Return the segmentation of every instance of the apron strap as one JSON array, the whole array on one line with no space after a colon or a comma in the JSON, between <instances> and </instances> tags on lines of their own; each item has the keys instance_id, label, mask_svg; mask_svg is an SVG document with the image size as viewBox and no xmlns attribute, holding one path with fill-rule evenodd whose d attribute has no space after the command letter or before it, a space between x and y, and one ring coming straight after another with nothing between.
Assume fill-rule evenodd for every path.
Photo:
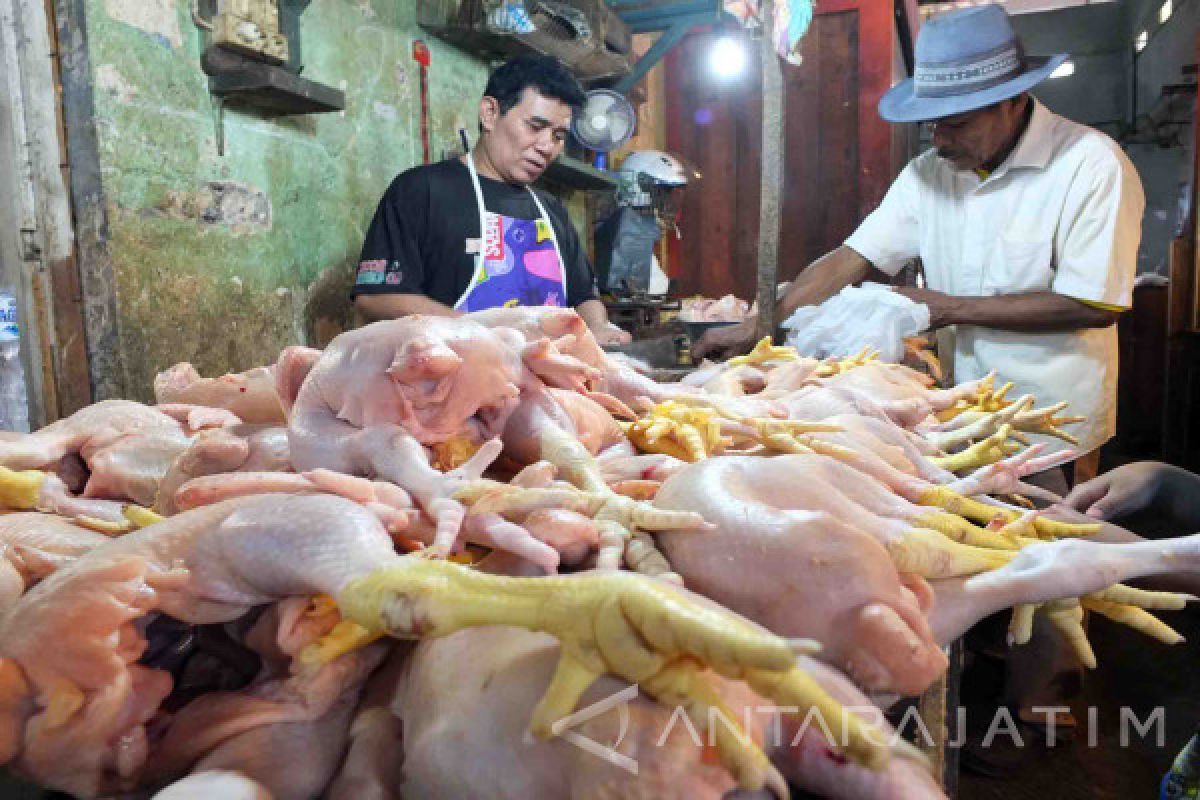
<instances>
[{"instance_id":1,"label":"apron strap","mask_svg":"<svg viewBox=\"0 0 1200 800\"><path fill-rule=\"evenodd\" d=\"M487 222L487 212L472 150L466 154L465 160L471 179L479 216L480 248L475 257L475 265L470 282L453 307L460 311L470 294L480 282L486 250ZM539 214L539 219L546 224L559 266L559 282L562 288L564 305L567 301L567 288L565 272L565 264L553 223L538 195L529 186L524 187L532 198Z\"/></svg>"}]
</instances>

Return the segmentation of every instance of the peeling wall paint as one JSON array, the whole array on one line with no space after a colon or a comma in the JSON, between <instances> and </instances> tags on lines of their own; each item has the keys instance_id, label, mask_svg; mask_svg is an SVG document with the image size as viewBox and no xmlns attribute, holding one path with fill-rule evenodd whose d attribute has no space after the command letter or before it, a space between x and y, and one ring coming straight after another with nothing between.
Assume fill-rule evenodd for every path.
<instances>
[{"instance_id":1,"label":"peeling wall paint","mask_svg":"<svg viewBox=\"0 0 1200 800\"><path fill-rule=\"evenodd\" d=\"M105 11L111 18L132 26L152 35L157 36L174 48L182 47L183 38L179 22L175 13L174 0L104 0Z\"/></svg>"},{"instance_id":2,"label":"peeling wall paint","mask_svg":"<svg viewBox=\"0 0 1200 800\"><path fill-rule=\"evenodd\" d=\"M93 65L94 101L104 199L110 228L107 242L115 276L119 338L129 396L149 400L154 373L180 360L191 360L204 375L271 362L284 345L305 340L321 345L349 321L348 292L363 235L377 201L393 177L420 160L418 74L411 56L412 38L423 38L430 47L431 140L435 157L457 146L457 126L474 130L476 102L486 80L486 65L417 29L414 0L314 0L301 19L306 78L345 88L348 106L344 113L270 119L230 110L225 113L225 157L217 155L216 115L199 62L204 41L190 19L187 0L86 0L89 54Z\"/></svg>"},{"instance_id":3,"label":"peeling wall paint","mask_svg":"<svg viewBox=\"0 0 1200 800\"><path fill-rule=\"evenodd\" d=\"M137 94L137 89L129 83L112 64L102 64L95 69L95 89L106 92L118 103L127 104L133 101Z\"/></svg>"}]
</instances>

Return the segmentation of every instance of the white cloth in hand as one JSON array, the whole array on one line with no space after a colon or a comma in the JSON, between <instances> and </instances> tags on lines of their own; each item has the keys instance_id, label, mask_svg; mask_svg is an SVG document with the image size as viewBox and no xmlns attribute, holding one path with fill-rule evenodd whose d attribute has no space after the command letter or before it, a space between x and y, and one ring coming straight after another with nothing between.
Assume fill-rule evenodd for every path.
<instances>
[{"instance_id":1,"label":"white cloth in hand","mask_svg":"<svg viewBox=\"0 0 1200 800\"><path fill-rule=\"evenodd\" d=\"M807 306L797 309L782 325L787 331L787 344L794 347L803 355L820 358L849 356L861 351L865 345L880 351L880 359L889 362L900 362L904 353L904 339L929 328L930 314L927 306L917 303L881 284L867 283L859 287L848 287L818 306Z\"/></svg>"}]
</instances>

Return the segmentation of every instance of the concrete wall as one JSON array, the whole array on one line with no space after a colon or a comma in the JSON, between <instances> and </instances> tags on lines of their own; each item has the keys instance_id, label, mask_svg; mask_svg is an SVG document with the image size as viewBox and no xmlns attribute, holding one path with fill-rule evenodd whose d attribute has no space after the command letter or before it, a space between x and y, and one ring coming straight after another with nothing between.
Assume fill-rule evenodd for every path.
<instances>
[{"instance_id":1,"label":"concrete wall","mask_svg":"<svg viewBox=\"0 0 1200 800\"><path fill-rule=\"evenodd\" d=\"M190 20L187 0L86 0L88 39L104 195L116 281L119 335L127 396L147 400L155 372L180 360L191 360L204 375L270 362L285 344L323 338L348 320L347 294L365 227L378 199L394 175L420 161L418 72L410 54L412 38L424 38L432 50L431 89L432 141L435 158L454 145L460 124L474 132L476 103L487 77L485 64L426 35L415 25L415 2L391 0L315 0L301 18L305 77L345 89L348 109L341 113L269 119L231 111L225 113L225 155L218 156L214 107L199 62L203 39Z\"/></svg>"},{"instance_id":2,"label":"concrete wall","mask_svg":"<svg viewBox=\"0 0 1200 800\"><path fill-rule=\"evenodd\" d=\"M1172 16L1161 26L1157 19L1162 0L1130 0L1126 40L1132 43L1139 32L1145 30L1150 34L1147 46L1136 57L1136 111L1140 120L1149 113L1155 118L1190 118L1194 96L1185 96L1170 110L1160 100L1163 86L1185 82L1180 70L1184 65L1196 63L1196 37L1200 27L1200 4L1194 0L1176 0ZM1142 247L1139 256L1139 272L1156 271L1165 274L1169 242L1176 235L1181 211L1181 199L1190 174L1189 130L1184 126L1163 131L1177 133L1177 139L1168 146L1155 142L1131 144L1127 149L1143 180L1147 201ZM1137 140L1147 139L1147 127L1143 119L1137 129ZM1131 85L1133 81L1133 57L1130 49Z\"/></svg>"},{"instance_id":3,"label":"concrete wall","mask_svg":"<svg viewBox=\"0 0 1200 800\"><path fill-rule=\"evenodd\" d=\"M1196 35L1200 27L1200 3L1195 0L1175 0L1172 16L1162 26L1158 22L1158 15L1162 0L1130 0L1128 41L1132 43L1138 32L1145 30L1151 35L1145 50L1137 55L1137 108L1139 114L1147 113L1158 99L1163 85L1182 83L1180 67L1196 63L1197 55Z\"/></svg>"},{"instance_id":4,"label":"concrete wall","mask_svg":"<svg viewBox=\"0 0 1200 800\"><path fill-rule=\"evenodd\" d=\"M1125 117L1128 105L1127 46L1119 32L1128 28L1125 3L1106 3L1035 14L1013 16L1013 23L1029 55L1046 56L1062 52L1069 53L1075 65L1075 75L1045 81L1033 93L1053 111L1081 123L1109 129Z\"/></svg>"}]
</instances>

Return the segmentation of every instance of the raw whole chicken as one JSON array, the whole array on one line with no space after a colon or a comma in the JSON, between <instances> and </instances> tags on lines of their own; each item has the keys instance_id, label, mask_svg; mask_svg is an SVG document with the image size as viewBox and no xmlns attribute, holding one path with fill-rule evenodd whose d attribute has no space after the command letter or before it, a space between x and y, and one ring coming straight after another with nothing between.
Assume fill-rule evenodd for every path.
<instances>
[{"instance_id":1,"label":"raw whole chicken","mask_svg":"<svg viewBox=\"0 0 1200 800\"><path fill-rule=\"evenodd\" d=\"M13 509L39 509L114 525L127 524L125 504L131 502L146 508L154 503L160 480L190 444L192 435L197 431L237 424L237 418L225 411L178 404L154 408L130 401L108 400L86 407L68 417L32 433L0 438L0 504ZM79 498L69 490L81 490Z\"/></svg>"},{"instance_id":2,"label":"raw whole chicken","mask_svg":"<svg viewBox=\"0 0 1200 800\"><path fill-rule=\"evenodd\" d=\"M63 518L48 514L32 512L7 514L0 517L0 614L6 612L29 587L56 570L108 541L107 536L78 526Z\"/></svg>"},{"instance_id":3,"label":"raw whole chicken","mask_svg":"<svg viewBox=\"0 0 1200 800\"><path fill-rule=\"evenodd\" d=\"M86 798L174 778L190 767L241 771L279 797L311 796L326 762L306 755L300 771L267 744L294 733L304 747L324 751L335 732L348 728L353 704L344 699L360 685L377 648L360 648L383 632L402 637L437 637L479 625L514 625L551 633L564 642L548 693L533 713L533 729L540 733L575 707L583 688L610 671L654 694L703 709L713 696L703 665L743 679L777 704L822 709L851 759L878 768L888 761L888 750L866 722L842 715L840 705L797 667L792 645L682 590L632 575L613 573L527 579L488 575L430 559L397 556L382 526L364 509L340 497L272 495L235 499L178 515L98 547L46 578L18 600L0 624L0 761L46 785ZM212 625L245 618L252 608L278 603L275 620L256 627L274 634L256 642L253 628L245 640L267 664L300 661L307 669L268 668L244 691L207 692L194 699L175 698L169 654L149 650L155 622L167 618L189 625ZM760 787L772 774L763 753L738 737L718 736L717 749L726 768L747 788ZM333 596L344 619L316 641L290 632L320 624L287 597ZM305 731L280 731L279 726L298 723L319 725Z\"/></svg>"},{"instance_id":4,"label":"raw whole chicken","mask_svg":"<svg viewBox=\"0 0 1200 800\"><path fill-rule=\"evenodd\" d=\"M1034 410L1032 397L1010 401L987 380L942 391L911 370L860 356L819 361L764 343L748 356L697 374L689 385L662 385L604 353L573 310L516 308L479 312L460 319L414 317L347 332L322 352L289 347L274 365L206 381L185 364L159 376L160 408L109 400L32 435L0 435L0 506L54 509L121 538L111 539L45 513L0 516L0 764L79 796L235 797L719 797L732 788L803 786L833 798L941 797L938 787L873 718L842 717L842 705L869 705L838 669L869 689L916 694L943 671L942 645L986 614L1013 606L1017 633L1043 612L1080 648L1087 647L1078 619L1085 607L1169 642L1175 633L1142 609L1178 610L1184 596L1126 587L1124 578L1200 571L1200 538L1114 545L1075 538L1095 529L1015 508L990 495L1037 494L1020 479L1064 458L1021 446L1023 432L1062 434L1061 406ZM638 760L637 777L548 734L557 719L631 685L639 687L625 735L613 714L593 717L574 730ZM834 749L812 728L793 743L796 718L747 712L771 705L818 709L846 747ZM493 551L472 570L442 560L465 541ZM713 710L748 724L749 740L708 719ZM715 753L693 746L690 730L715 737ZM663 576L654 582L619 570L622 565ZM426 640L396 645L382 635Z\"/></svg>"},{"instance_id":5,"label":"raw whole chicken","mask_svg":"<svg viewBox=\"0 0 1200 800\"><path fill-rule=\"evenodd\" d=\"M299 470L323 469L394 482L409 493L437 530L431 551L442 556L452 551L468 515L455 495L463 486L463 475L434 468L457 448L476 452L467 463L479 472L498 456L501 435L509 457L525 465L546 459L585 494L592 514L604 515L608 525L627 531L635 524L648 529L703 526L703 519L688 513L666 515L615 493L604 480L588 444L597 447L617 438L611 420L603 417L590 395L577 397L564 406L553 389L580 388L599 373L580 359L557 350L547 337L530 342L519 331L500 325L486 327L468 319L410 317L376 324L341 335L331 343L306 377L292 412L289 433L293 464ZM482 534L500 540L520 536L513 523L501 516L508 506L472 513L472 522ZM536 322L554 318L572 324L577 316L534 317ZM594 341L569 335L563 346Z\"/></svg>"},{"instance_id":6,"label":"raw whole chicken","mask_svg":"<svg viewBox=\"0 0 1200 800\"><path fill-rule=\"evenodd\" d=\"M266 367L256 367L241 373L228 374L215 378L203 378L189 362L181 362L158 374L154 381L154 391L157 402L161 404L181 403L228 410L244 422L252 424L286 425L288 411L307 371L319 356L319 351L309 348L294 346L285 349L276 364Z\"/></svg>"},{"instance_id":7,"label":"raw whole chicken","mask_svg":"<svg viewBox=\"0 0 1200 800\"><path fill-rule=\"evenodd\" d=\"M993 532L976 529L964 520L935 508L912 505L872 478L832 459L819 456L790 455L771 458L727 457L707 460L679 470L664 483L654 502L666 508L691 508L716 525L716 531L659 534L660 543L671 564L695 590L785 636L809 637L823 643L822 656L867 688L916 695L943 671L946 663L928 616L935 613L941 633L957 635L980 618L1006 606L1094 594L1094 608L1112 611L1112 604L1135 606L1114 616L1138 619L1130 624L1151 634L1154 625L1140 608L1182 608L1182 598L1169 599L1114 584L1128 575L1112 566L1140 547L1150 561L1163 552L1150 543L1121 546L1069 539L1015 549ZM931 582L942 582L957 598L941 611ZM1021 563L1036 564L1042 570L1036 587L1022 574ZM974 594L961 592L962 579L980 573ZM1172 541L1183 548L1196 537ZM1047 579L1061 570L1063 579Z\"/></svg>"},{"instance_id":8,"label":"raw whole chicken","mask_svg":"<svg viewBox=\"0 0 1200 800\"><path fill-rule=\"evenodd\" d=\"M171 515L177 510L175 499L177 491L186 483L200 477L233 473L282 472L290 471L291 463L287 429L282 427L255 425L242 425L202 432L195 437L184 451L178 455L158 481L156 489L154 507L160 514Z\"/></svg>"},{"instance_id":9,"label":"raw whole chicken","mask_svg":"<svg viewBox=\"0 0 1200 800\"><path fill-rule=\"evenodd\" d=\"M576 735L608 747L638 765L635 774L562 738L539 740L528 738L524 727L538 699L539 688L553 675L557 647L552 637L494 627L460 632L440 640L422 643L390 680L390 700L360 712L363 730L352 742L347 769L353 771L353 783L334 784L333 800L349 800L353 797L415 797L445 800L486 796L492 798L598 798L718 800L737 787L728 774L704 754L707 737L671 709L637 696L616 711L600 714L570 728ZM769 711L769 702L740 685L718 679L716 684L729 721L752 720L752 733L772 761L775 772L768 784L779 798L787 795L785 780L828 797L861 800L944 797L934 780L916 760L894 758L884 771L869 771L845 762L831 752L815 723L802 733L793 721ZM866 710L872 703L833 669L803 658L804 669L845 706ZM608 677L589 687L580 704L590 707L629 686Z\"/></svg>"}]
</instances>

